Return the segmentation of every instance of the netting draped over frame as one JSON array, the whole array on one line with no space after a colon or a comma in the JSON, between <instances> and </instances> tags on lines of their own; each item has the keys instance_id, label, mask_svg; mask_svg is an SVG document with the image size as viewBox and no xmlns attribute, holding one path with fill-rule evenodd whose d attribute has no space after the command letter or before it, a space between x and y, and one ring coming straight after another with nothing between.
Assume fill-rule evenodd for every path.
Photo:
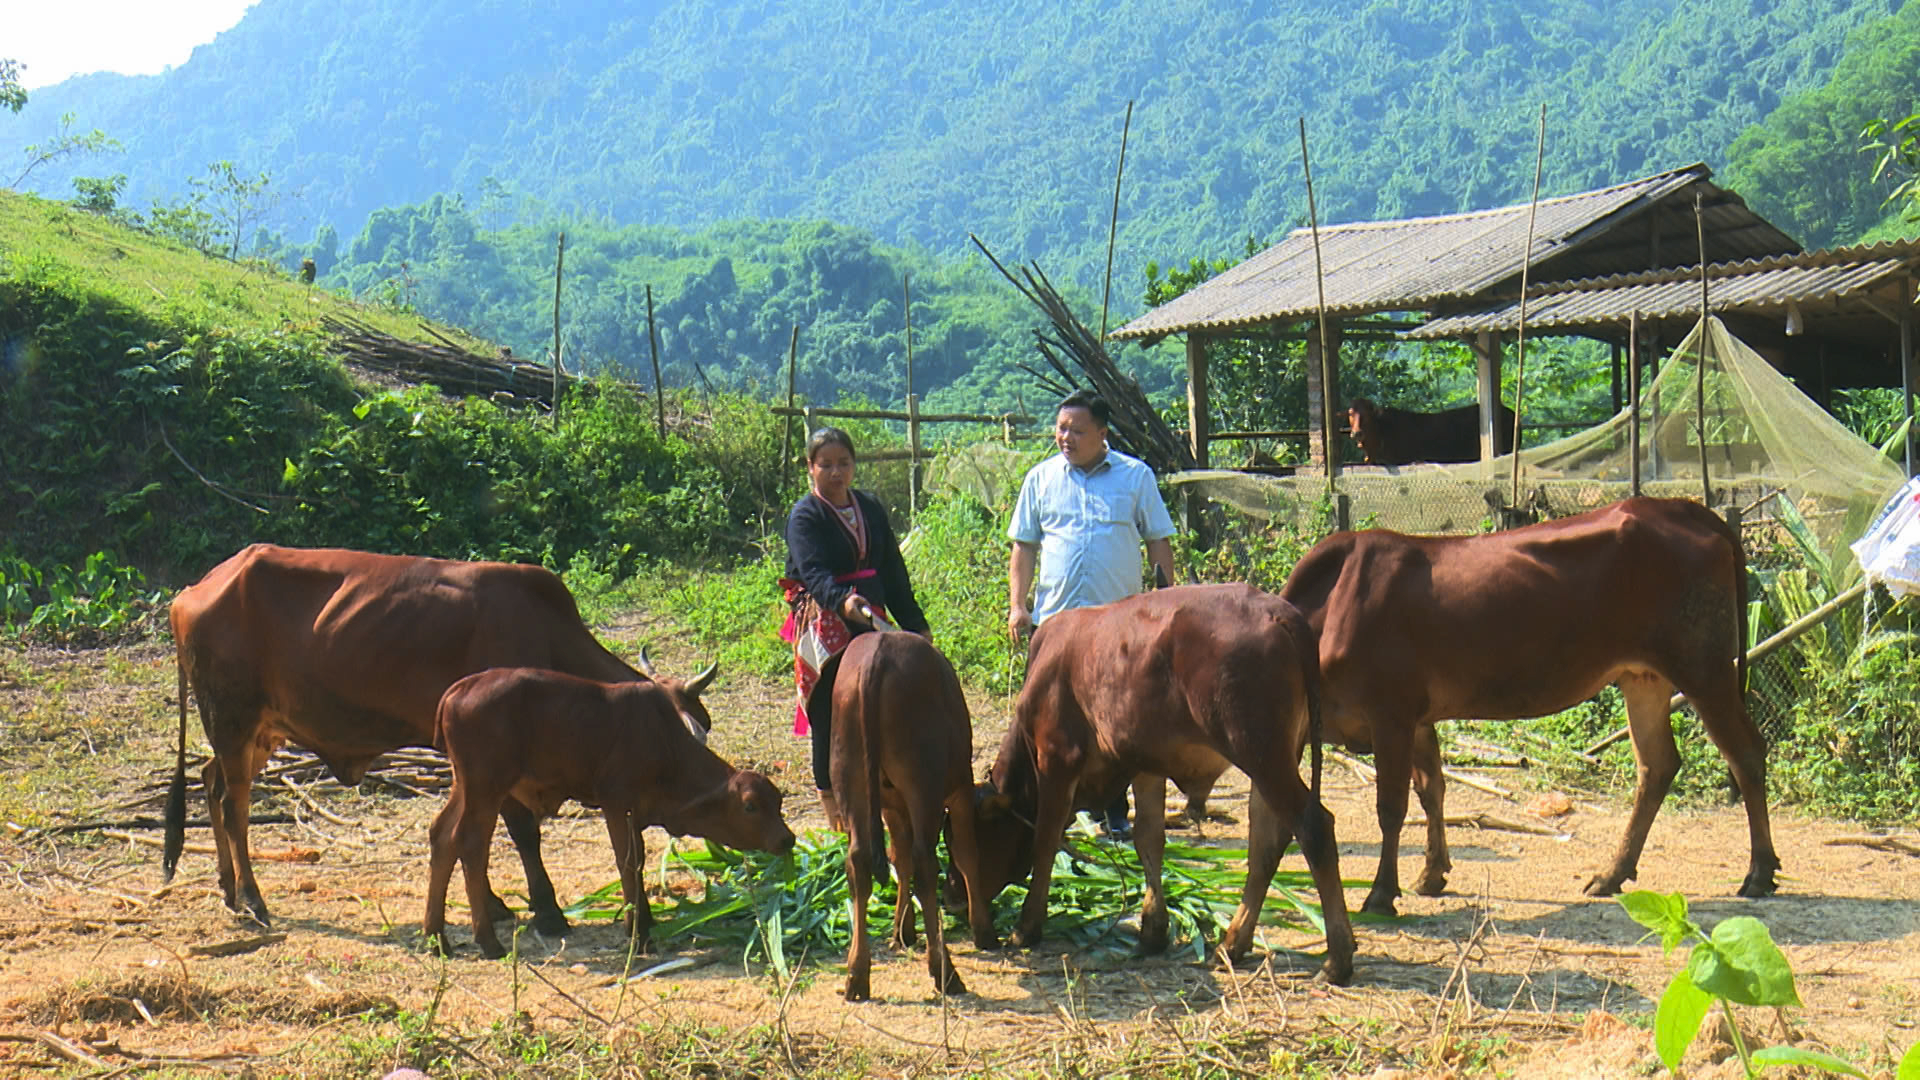
<instances>
[{"instance_id":1,"label":"netting draped over frame","mask_svg":"<svg viewBox=\"0 0 1920 1080\"><path fill-rule=\"evenodd\" d=\"M1729 331L1719 319L1708 317L1668 357L1641 401L1641 475L1644 494L1701 497L1698 370L1704 365L1706 464L1715 506L1750 503L1776 489L1787 494L1830 549L1859 535L1883 503L1905 481L1903 470L1841 424ZM1349 466L1335 483L1351 499L1352 520L1409 533L1476 532L1495 509L1511 502L1512 456L1488 462L1396 467ZM1521 451L1521 503L1556 517L1618 500L1630 493L1632 409L1625 408L1605 422L1562 439ZM1322 476L1265 477L1218 471L1195 471L1176 474L1170 480L1254 515L1306 524L1318 511L1327 487Z\"/></svg>"}]
</instances>

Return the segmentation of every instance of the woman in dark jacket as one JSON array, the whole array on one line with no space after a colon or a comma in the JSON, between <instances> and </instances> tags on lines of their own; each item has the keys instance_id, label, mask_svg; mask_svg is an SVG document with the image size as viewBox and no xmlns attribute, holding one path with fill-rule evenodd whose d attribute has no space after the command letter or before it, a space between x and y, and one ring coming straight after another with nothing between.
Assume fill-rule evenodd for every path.
<instances>
[{"instance_id":1,"label":"woman in dark jacket","mask_svg":"<svg viewBox=\"0 0 1920 1080\"><path fill-rule=\"evenodd\" d=\"M856 455L849 435L841 429L826 426L815 431L806 445L811 491L793 504L786 530L788 557L783 587L791 609L781 637L794 644L797 696L795 733L811 735L815 781L831 825L841 827L837 804L829 788L830 732L821 724L810 724L804 707L824 661L857 634L875 629L876 619L932 639L926 620L917 602L884 506L871 494L852 489Z\"/></svg>"}]
</instances>

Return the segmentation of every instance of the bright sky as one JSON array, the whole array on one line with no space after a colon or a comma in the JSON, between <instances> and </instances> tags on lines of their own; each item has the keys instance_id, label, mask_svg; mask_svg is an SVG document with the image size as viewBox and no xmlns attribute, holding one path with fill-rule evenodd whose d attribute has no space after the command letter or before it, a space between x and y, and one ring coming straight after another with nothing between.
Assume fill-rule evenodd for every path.
<instances>
[{"instance_id":1,"label":"bright sky","mask_svg":"<svg viewBox=\"0 0 1920 1080\"><path fill-rule=\"evenodd\" d=\"M15 59L23 65L22 84L29 90L57 83L76 74L109 71L130 74L155 74L186 61L194 47L211 41L218 33L232 27L254 0L10 0L0 30L0 57Z\"/></svg>"}]
</instances>

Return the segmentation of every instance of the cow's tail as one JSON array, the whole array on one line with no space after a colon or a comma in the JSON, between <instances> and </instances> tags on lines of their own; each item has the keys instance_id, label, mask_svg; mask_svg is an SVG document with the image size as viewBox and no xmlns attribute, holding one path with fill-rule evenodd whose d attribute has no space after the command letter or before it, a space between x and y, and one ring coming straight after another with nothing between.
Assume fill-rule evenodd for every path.
<instances>
[{"instance_id":1,"label":"cow's tail","mask_svg":"<svg viewBox=\"0 0 1920 1080\"><path fill-rule=\"evenodd\" d=\"M187 729L187 701L188 681L186 676L184 655L177 653L176 661L179 716L175 766L164 811L163 872L163 883L170 883L174 877L184 846L186 807L186 775L185 748Z\"/></svg>"},{"instance_id":2,"label":"cow's tail","mask_svg":"<svg viewBox=\"0 0 1920 1080\"><path fill-rule=\"evenodd\" d=\"M1736 682L1743 701L1748 687L1748 666L1747 662L1748 644L1748 584L1744 547L1739 530L1728 523L1729 538L1732 546L1734 565L1734 592L1736 600L1734 615L1736 634Z\"/></svg>"},{"instance_id":3,"label":"cow's tail","mask_svg":"<svg viewBox=\"0 0 1920 1080\"><path fill-rule=\"evenodd\" d=\"M1317 636L1303 614L1296 607L1293 634L1302 684L1308 711L1308 739L1310 750L1311 792L1316 803L1321 799L1323 763L1323 730L1320 685L1321 678Z\"/></svg>"}]
</instances>

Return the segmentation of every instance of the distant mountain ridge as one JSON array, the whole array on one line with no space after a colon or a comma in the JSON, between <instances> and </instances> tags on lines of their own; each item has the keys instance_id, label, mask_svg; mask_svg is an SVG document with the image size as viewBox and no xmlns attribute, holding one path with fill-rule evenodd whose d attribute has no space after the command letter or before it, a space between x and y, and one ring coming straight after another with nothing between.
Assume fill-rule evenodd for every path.
<instances>
[{"instance_id":1,"label":"distant mountain ridge","mask_svg":"<svg viewBox=\"0 0 1920 1080\"><path fill-rule=\"evenodd\" d=\"M1727 145L1787 96L1823 84L1849 31L1898 7L1892 0L1617 0L1417 0L1331 4L1281 0L1254 14L1199 0L1062 4L681 0L606 6L579 1L262 0L232 29L159 77L88 76L37 91L20 117L0 116L0 143L39 139L67 112L123 141L127 154L34 174L38 190L65 197L73 175L129 174L128 204L176 195L210 162L226 158L298 195L276 226L296 241L324 222L351 236L375 209L459 191L477 211L524 219L555 213L608 222L694 226L745 218L820 218L870 230L882 240L958 254L972 230L1010 258L1041 257L1050 269L1097 285L1123 111L1135 99L1115 288L1117 310L1135 310L1142 264L1238 250L1248 234L1268 238L1305 218L1295 117L1307 116L1323 220L1447 212L1524 199L1532 171L1533 118L1541 100L1550 105L1545 191L1569 193L1696 160L1724 163Z\"/></svg>"}]
</instances>

